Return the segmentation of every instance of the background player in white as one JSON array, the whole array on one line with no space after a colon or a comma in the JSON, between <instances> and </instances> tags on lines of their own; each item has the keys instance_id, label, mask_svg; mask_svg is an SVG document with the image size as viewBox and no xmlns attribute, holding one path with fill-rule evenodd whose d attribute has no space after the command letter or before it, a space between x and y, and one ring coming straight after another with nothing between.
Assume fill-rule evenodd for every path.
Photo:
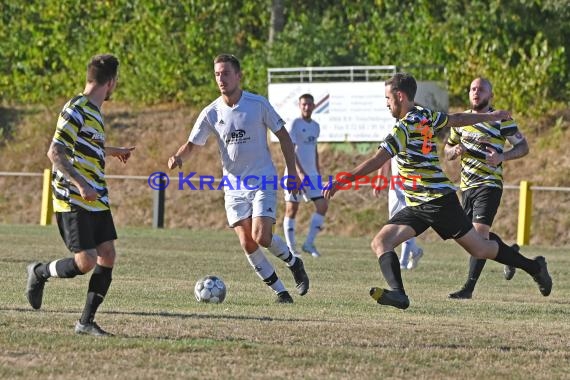
<instances>
[{"instance_id":1,"label":"background player in white","mask_svg":"<svg viewBox=\"0 0 570 380\"><path fill-rule=\"evenodd\" d=\"M391 218L402 209L406 206L404 193L402 187L395 183L393 186L391 180L392 176L398 176L398 171L396 158L392 158L390 161L385 163L378 171L378 175L388 180L388 206L389 218ZM401 244L400 268L411 270L416 268L423 254L423 249L416 244L416 238L412 237ZM374 188L373 186L373 193L377 198L385 185L380 178Z\"/></svg>"},{"instance_id":2,"label":"background player in white","mask_svg":"<svg viewBox=\"0 0 570 380\"><path fill-rule=\"evenodd\" d=\"M214 73L221 95L209 105L203 109L195 123L188 139L168 161L168 168L182 167L183 160L189 159L196 145L203 146L210 135L214 135L218 142L225 182L225 205L228 222L234 229L250 264L258 275L277 295L277 303L292 303L293 300L260 247L265 247L273 254L285 262L292 272L300 295L305 295L309 289L309 279L305 271L302 260L292 254L284 241L271 232L276 216L276 195L279 182L267 142L267 129L271 130L278 138L291 177L285 184L293 193L297 192L295 181L298 177L296 171L293 145L282 119L264 97L250 93L241 89L242 70L239 60L233 55L223 54L214 58Z\"/></svg>"},{"instance_id":3,"label":"background player in white","mask_svg":"<svg viewBox=\"0 0 570 380\"><path fill-rule=\"evenodd\" d=\"M320 125L311 118L315 107L314 98L311 94L304 94L299 97L299 106L301 113L301 117L295 119L287 129L295 146L296 166L301 182L305 184L301 190L302 196L307 202L314 201L315 211L312 215L308 233L305 241L302 246L303 251L310 254L314 257L320 257L320 254L316 248L314 242L317 233L321 231L328 206L328 201L321 195L322 183L327 183L320 178L320 173L317 143L320 132ZM299 207L299 198L288 192L285 192L285 214L283 224L285 237L290 250L297 255L295 234L296 218ZM286 168L285 177L289 173Z\"/></svg>"}]
</instances>

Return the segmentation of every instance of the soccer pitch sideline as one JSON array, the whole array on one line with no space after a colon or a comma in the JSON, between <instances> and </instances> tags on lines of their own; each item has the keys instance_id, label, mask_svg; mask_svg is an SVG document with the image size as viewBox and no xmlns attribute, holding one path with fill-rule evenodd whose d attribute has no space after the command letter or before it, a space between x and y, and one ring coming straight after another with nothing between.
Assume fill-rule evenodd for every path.
<instances>
[{"instance_id":1,"label":"soccer pitch sideline","mask_svg":"<svg viewBox=\"0 0 570 380\"><path fill-rule=\"evenodd\" d=\"M219 378L225 379L338 378L374 379L383 378L481 378L563 379L570 373L570 259L568 247L560 249L529 247L522 250L526 256L545 255L554 281L552 295L543 298L530 276L519 271L511 281L504 281L501 264L488 262L471 301L447 300L447 294L461 287L467 274L468 255L454 242L423 243L425 254L416 270L402 273L411 302L410 308L404 311L375 304L368 294L369 286L385 286L376 260L369 249L369 237L349 238L320 236L317 243L324 256L318 259L304 257L307 271L311 278L311 289L305 297L296 296L293 279L286 266L271 255L271 261L293 296L295 304L274 304L274 294L257 277L245 259L233 232L119 228L118 259L111 288L96 318L100 326L117 335L108 339L74 335L73 326L82 311L89 275L67 280L51 279L46 285L42 309L34 312L25 299L26 266L30 261L55 259L63 256L66 251L55 227L0 225L0 279L0 378L128 379ZM223 278L228 290L226 300L219 305L196 303L193 293L194 282L209 273Z\"/></svg>"}]
</instances>

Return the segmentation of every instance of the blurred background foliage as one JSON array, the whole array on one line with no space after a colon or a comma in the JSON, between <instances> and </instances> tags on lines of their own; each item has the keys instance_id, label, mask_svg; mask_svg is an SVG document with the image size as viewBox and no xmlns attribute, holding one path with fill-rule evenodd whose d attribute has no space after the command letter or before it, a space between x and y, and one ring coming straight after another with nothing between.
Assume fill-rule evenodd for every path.
<instances>
[{"instance_id":1,"label":"blurred background foliage","mask_svg":"<svg viewBox=\"0 0 570 380\"><path fill-rule=\"evenodd\" d=\"M0 5L0 101L5 104L50 103L82 89L86 62L94 54L111 51L121 59L120 83L117 98L135 104L151 104L171 102L202 106L219 94L213 79L212 59L221 52L233 53L241 59L245 77L244 88L266 95L268 67L394 65L410 71L422 79L447 79L451 105L467 105L467 89L473 76L484 75L492 81L497 94L496 105L529 116L537 115L553 107L567 105L570 97L570 7L567 0L329 0L311 2L296 0L121 0L88 2L77 0L41 0L34 1L4 0ZM432 74L418 72L422 66L444 67L438 78L428 78Z\"/></svg>"}]
</instances>

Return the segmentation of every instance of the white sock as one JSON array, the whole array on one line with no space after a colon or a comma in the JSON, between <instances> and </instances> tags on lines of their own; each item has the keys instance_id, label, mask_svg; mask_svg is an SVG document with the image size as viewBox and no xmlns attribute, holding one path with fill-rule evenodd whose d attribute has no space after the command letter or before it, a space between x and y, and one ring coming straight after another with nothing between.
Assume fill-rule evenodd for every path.
<instances>
[{"instance_id":1,"label":"white sock","mask_svg":"<svg viewBox=\"0 0 570 380\"><path fill-rule=\"evenodd\" d=\"M312 216L309 231L306 239L306 243L309 244L313 244L315 238L317 234L317 233L321 231L324 219L324 216L316 212L312 214Z\"/></svg>"},{"instance_id":2,"label":"white sock","mask_svg":"<svg viewBox=\"0 0 570 380\"><path fill-rule=\"evenodd\" d=\"M400 264L406 266L407 266L408 263L410 258L413 251L412 251L410 242L409 240L404 242L403 242L401 246L401 255Z\"/></svg>"},{"instance_id":3,"label":"white sock","mask_svg":"<svg viewBox=\"0 0 570 380\"><path fill-rule=\"evenodd\" d=\"M271 245L267 249L276 257L284 261L289 267L295 264L297 258L291 253L289 248L285 242L279 236L274 234L272 238Z\"/></svg>"},{"instance_id":4,"label":"white sock","mask_svg":"<svg viewBox=\"0 0 570 380\"><path fill-rule=\"evenodd\" d=\"M295 231L296 220L294 218L284 217L283 223L284 235L288 246L291 250L295 250L296 248Z\"/></svg>"},{"instance_id":5,"label":"white sock","mask_svg":"<svg viewBox=\"0 0 570 380\"><path fill-rule=\"evenodd\" d=\"M268 261L263 252L259 247L257 250L250 254L246 255L248 260L250 264L254 269L258 276L269 286L276 292L274 293L279 293L286 290L284 285L281 281L277 276L272 264Z\"/></svg>"}]
</instances>

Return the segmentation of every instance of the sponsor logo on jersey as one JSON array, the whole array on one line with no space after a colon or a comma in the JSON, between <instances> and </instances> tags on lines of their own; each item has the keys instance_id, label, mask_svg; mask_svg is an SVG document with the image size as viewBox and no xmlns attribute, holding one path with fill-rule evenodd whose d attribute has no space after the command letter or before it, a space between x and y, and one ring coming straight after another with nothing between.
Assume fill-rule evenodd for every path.
<instances>
[{"instance_id":1,"label":"sponsor logo on jersey","mask_svg":"<svg viewBox=\"0 0 570 380\"><path fill-rule=\"evenodd\" d=\"M232 131L225 136L225 140L226 144L240 144L245 143L249 140L251 140L251 137L247 136L247 134L245 130L241 129L237 129L237 130Z\"/></svg>"}]
</instances>

